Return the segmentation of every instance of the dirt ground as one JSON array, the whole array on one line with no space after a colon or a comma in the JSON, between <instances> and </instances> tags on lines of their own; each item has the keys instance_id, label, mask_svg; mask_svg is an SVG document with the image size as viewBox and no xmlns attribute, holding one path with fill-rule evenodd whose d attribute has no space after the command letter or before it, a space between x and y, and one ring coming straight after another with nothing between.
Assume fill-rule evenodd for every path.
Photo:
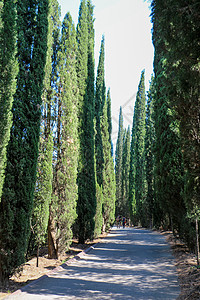
<instances>
[{"instance_id":1,"label":"dirt ground","mask_svg":"<svg viewBox=\"0 0 200 300\"><path fill-rule=\"evenodd\" d=\"M87 243L83 245L74 240L71 246L69 251L58 260L52 259L48 259L44 248L44 253L39 259L39 268L36 267L36 257L33 258L25 263L22 270L18 272L10 278L8 285L4 288L0 286L0 299L3 299L4 297L20 288L47 273L66 261L92 245L100 241L101 238L106 237L103 235L98 239ZM179 278L179 282L181 289L181 294L176 300L195 300L200 299L200 267L199 270L196 266L196 262L195 255L190 253L185 245L178 240L174 238L171 232L162 232L162 234L166 236L167 241L170 245L174 256L176 260L176 266Z\"/></svg>"},{"instance_id":2,"label":"dirt ground","mask_svg":"<svg viewBox=\"0 0 200 300\"><path fill-rule=\"evenodd\" d=\"M181 289L181 293L177 299L178 300L199 300L200 298L200 267L197 267L197 262L195 254L189 252L189 250L186 245L179 240L175 239L172 233L170 232L165 232L163 233L166 237L167 241L170 245L173 252L176 262L176 266L178 274L179 280L179 284Z\"/></svg>"},{"instance_id":3,"label":"dirt ground","mask_svg":"<svg viewBox=\"0 0 200 300\"><path fill-rule=\"evenodd\" d=\"M21 270L16 272L10 279L6 287L2 287L0 283L0 299L1 299L19 289L25 285L39 278L65 262L91 246L99 242L103 238L108 234L102 234L99 239L96 239L92 241L89 241L84 244L79 244L78 241L74 240L73 241L69 251L60 257L59 260L53 259L48 259L47 249L42 249L39 259L39 267L36 267L36 257L34 257L25 263L21 266Z\"/></svg>"}]
</instances>

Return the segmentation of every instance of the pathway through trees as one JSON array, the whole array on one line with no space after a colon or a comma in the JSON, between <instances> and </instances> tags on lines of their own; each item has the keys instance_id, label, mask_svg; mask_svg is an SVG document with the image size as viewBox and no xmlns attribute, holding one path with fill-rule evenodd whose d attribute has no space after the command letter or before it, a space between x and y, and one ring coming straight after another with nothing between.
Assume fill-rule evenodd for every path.
<instances>
[{"instance_id":1,"label":"pathway through trees","mask_svg":"<svg viewBox=\"0 0 200 300\"><path fill-rule=\"evenodd\" d=\"M90 251L76 259L71 260L67 265L65 264L57 271L23 288L21 292L18 292L5 299L18 299L23 300L27 299L31 300L36 299L98 299L135 299L139 300L144 299L152 300L159 299L176 299L180 292L176 271L174 265L174 260L169 247L163 236L155 232L141 229L125 228L113 228L110 234Z\"/></svg>"}]
</instances>

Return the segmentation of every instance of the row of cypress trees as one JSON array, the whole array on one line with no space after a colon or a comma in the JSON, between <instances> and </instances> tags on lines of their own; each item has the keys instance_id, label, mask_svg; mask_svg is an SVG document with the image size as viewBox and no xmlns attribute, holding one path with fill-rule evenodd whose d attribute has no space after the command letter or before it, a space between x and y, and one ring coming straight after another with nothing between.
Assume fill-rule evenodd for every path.
<instances>
[{"instance_id":1,"label":"row of cypress trees","mask_svg":"<svg viewBox=\"0 0 200 300\"><path fill-rule=\"evenodd\" d=\"M155 118L155 126L157 133L157 151L159 158L156 163L157 175L159 171L160 178L158 182L159 186L162 181L166 184L165 197L163 197L162 202L166 212L171 216L172 226L174 225L191 247L195 244L195 236L194 231L196 226L196 236L198 245L198 223L200 216L200 183L200 149L199 145L200 129L199 116L200 112L199 85L200 74L199 69L199 12L200 6L199 1L195 0L189 1L169 1L167 5L163 1L155 0L151 2L152 11L153 33L153 41L155 49L154 69L155 75L155 114L160 115Z\"/></svg>"},{"instance_id":2,"label":"row of cypress trees","mask_svg":"<svg viewBox=\"0 0 200 300\"><path fill-rule=\"evenodd\" d=\"M152 93L153 77L148 95L148 99L146 104L145 79L144 71L142 71L135 103L132 128L132 132L130 135L130 126L127 130L123 128L123 117L122 108L120 108L118 137L116 147L115 159L116 163L115 165L116 179L116 211L117 215L123 215L132 220L132 223L137 224L142 222L144 226L148 224L149 225L151 221L150 210L151 202L153 202L153 166L152 147L154 135L152 117ZM147 210L147 202L149 206Z\"/></svg>"},{"instance_id":3,"label":"row of cypress trees","mask_svg":"<svg viewBox=\"0 0 200 300\"><path fill-rule=\"evenodd\" d=\"M28 244L30 229L30 222L35 185L38 150L38 145L40 130L40 106L42 102L42 93L45 70L44 71L47 49L48 13L49 8L48 1L25 1L1 1L1 39L3 42L1 45L1 71L3 75L4 81L1 86L7 99L1 98L1 106L4 112L4 121L1 120L4 134L1 141L3 157L3 174L5 174L5 179L3 185L1 173L1 183L2 191L0 207L0 277L1 281L14 271L17 266L24 262L24 257ZM7 150L7 162L5 159L6 148ZM2 61L5 59L5 66ZM10 137L8 140L10 127ZM17 70L17 61L18 63L18 73ZM11 122L11 113L13 117Z\"/></svg>"},{"instance_id":4,"label":"row of cypress trees","mask_svg":"<svg viewBox=\"0 0 200 300\"><path fill-rule=\"evenodd\" d=\"M38 256L41 245L46 242L48 236L48 258L58 258L62 252L67 250L74 235L81 243L98 236L103 230L107 230L114 220L115 210L115 178L112 154L111 131L111 105L110 90L106 96L104 64L104 36L102 40L97 75L95 84L94 39L94 21L93 12L94 8L90 0L82 0L80 4L78 24L76 30L70 13L66 14L61 25L60 20L60 8L57 0L36 1L0 1L0 34L1 44L0 48L1 88L1 94L0 105L4 115L0 122L1 134L0 157L1 157L0 174L0 280L4 281L22 264L28 251L37 248Z\"/></svg>"},{"instance_id":5,"label":"row of cypress trees","mask_svg":"<svg viewBox=\"0 0 200 300\"><path fill-rule=\"evenodd\" d=\"M155 48L154 65L154 76L151 81L149 91L146 96L144 82L144 71L142 72L135 103L130 152L129 185L129 203L131 219L134 224L140 224L144 226L169 228L192 248L196 245L197 259L199 264L198 225L200 217L199 180L200 168L199 159L200 155L199 138L200 129L199 124L200 103L199 96L199 13L199 1L186 1L176 0L166 4L162 1L155 0L151 2L152 12L153 34L153 43ZM116 203L117 213L123 214L127 213L122 208L125 202L123 198L123 173L125 169L123 165L123 121L122 112L120 109L119 130L116 151L116 180L117 184Z\"/></svg>"},{"instance_id":6,"label":"row of cypress trees","mask_svg":"<svg viewBox=\"0 0 200 300\"><path fill-rule=\"evenodd\" d=\"M160 91L162 77L160 73L158 77L152 77L149 90L146 96L144 81L145 83L144 70L142 72L135 103L131 141L130 145L130 130L123 129L123 119L122 108L120 108L119 119L119 129L115 157L116 163L115 167L116 177L116 215L123 215L130 219L135 226L139 224L145 227L150 227L170 229L183 240L193 249L195 245L195 231L194 216L191 216L185 202L184 193L184 178L186 175L184 171L184 159L181 144L179 122L173 107L170 107L170 101L167 101L164 92L167 87L162 81L163 87Z\"/></svg>"}]
</instances>

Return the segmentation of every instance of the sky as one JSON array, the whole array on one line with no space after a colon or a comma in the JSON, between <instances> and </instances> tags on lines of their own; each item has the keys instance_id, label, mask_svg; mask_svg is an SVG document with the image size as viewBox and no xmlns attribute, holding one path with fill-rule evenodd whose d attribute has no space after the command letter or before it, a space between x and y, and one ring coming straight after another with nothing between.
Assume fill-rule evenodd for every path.
<instances>
[{"instance_id":1,"label":"sky","mask_svg":"<svg viewBox=\"0 0 200 300\"><path fill-rule=\"evenodd\" d=\"M124 127L132 126L133 113L134 109L134 104L142 70L145 69L145 79L146 91L149 87L149 83L153 69L153 59L154 51L152 43L152 38L151 31L152 27L150 15L149 1L137 0L93 0L92 3L94 6L94 16L95 20L94 24L95 32L95 64L97 69L98 64L100 47L102 36L105 35L105 73L106 89L110 88L112 105L112 124L113 128L112 135L112 140L115 148L117 137L118 129L119 111L121 105L122 107L123 116L124 122ZM58 0L61 6L61 14L62 19L67 12L71 13L75 25L77 25L80 0Z\"/></svg>"}]
</instances>

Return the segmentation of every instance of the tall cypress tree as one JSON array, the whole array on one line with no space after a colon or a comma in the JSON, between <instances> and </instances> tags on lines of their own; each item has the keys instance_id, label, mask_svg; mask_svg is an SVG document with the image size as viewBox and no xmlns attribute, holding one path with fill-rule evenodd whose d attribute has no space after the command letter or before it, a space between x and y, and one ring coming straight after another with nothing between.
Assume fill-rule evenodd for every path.
<instances>
[{"instance_id":1,"label":"tall cypress tree","mask_svg":"<svg viewBox=\"0 0 200 300\"><path fill-rule=\"evenodd\" d=\"M33 208L31 224L32 229L32 233L31 237L32 239L32 243L34 242L37 247L37 268L39 263L39 253L40 247L45 241L47 230L49 214L49 205L51 200L52 192L52 187L53 175L52 166L53 144L52 134L50 131L45 141L44 136L41 135L40 140L39 154L38 161L37 171L36 184L34 196Z\"/></svg>"},{"instance_id":2,"label":"tall cypress tree","mask_svg":"<svg viewBox=\"0 0 200 300\"><path fill-rule=\"evenodd\" d=\"M102 38L100 51L99 60L97 71L96 85L95 104L95 114L96 126L95 145L96 159L96 163L97 181L100 186L103 184L103 162L104 164L103 156L104 158L103 151L102 139L101 130L101 118L103 114L103 107L106 99L105 76L104 64L105 56L105 50L104 35Z\"/></svg>"},{"instance_id":3,"label":"tall cypress tree","mask_svg":"<svg viewBox=\"0 0 200 300\"><path fill-rule=\"evenodd\" d=\"M77 28L77 41L78 45L77 56L77 70L79 94L78 107L78 114L79 118L78 131L80 147L79 153L78 172L78 193L77 212L78 216L76 224L76 233L81 243L84 243L86 239L92 239L94 232L94 218L96 210L96 192L95 177L94 154L94 30L93 7L90 1L83 0L80 5L79 14L79 18Z\"/></svg>"},{"instance_id":4,"label":"tall cypress tree","mask_svg":"<svg viewBox=\"0 0 200 300\"><path fill-rule=\"evenodd\" d=\"M155 209L154 188L154 159L153 148L155 140L155 133L153 117L153 111L154 89L154 79L152 75L150 86L150 88L148 92L147 102L146 113L146 125L145 146L145 168L147 187L146 201L147 215L147 221L148 225L152 228L155 214L156 214Z\"/></svg>"},{"instance_id":5,"label":"tall cypress tree","mask_svg":"<svg viewBox=\"0 0 200 300\"><path fill-rule=\"evenodd\" d=\"M130 218L129 201L129 183L130 163L130 127L128 127L128 128L124 133L123 149L122 162L122 180L121 178L122 184L122 216L123 214L126 218Z\"/></svg>"},{"instance_id":6,"label":"tall cypress tree","mask_svg":"<svg viewBox=\"0 0 200 300\"><path fill-rule=\"evenodd\" d=\"M117 142L116 146L115 157L115 168L116 186L116 213L117 215L123 213L121 212L122 198L121 200L122 192L122 181L121 183L122 175L122 165L123 147L123 137L124 133L123 124L123 118L122 109L120 106L119 121L119 125Z\"/></svg>"},{"instance_id":7,"label":"tall cypress tree","mask_svg":"<svg viewBox=\"0 0 200 300\"><path fill-rule=\"evenodd\" d=\"M57 0L51 0L52 6L52 17L51 15L52 22L52 48L51 67L52 69L50 86L51 84L51 90L47 93L47 97L48 101L46 112L47 122L46 121L47 129L48 134L49 124L52 131L53 139L53 155L52 160L53 174L52 195L49 207L48 233L48 258L55 258L57 254L54 246L54 242L52 238L52 231L54 231L54 227L52 224L51 212L52 208L51 208L54 204L55 199L54 194L55 184L54 186L55 179L57 160L57 128L59 122L58 121L58 104L60 97L60 92L58 86L59 79L58 64L58 51L60 50L61 30L61 23L60 19L61 15L61 10L59 4Z\"/></svg>"},{"instance_id":8,"label":"tall cypress tree","mask_svg":"<svg viewBox=\"0 0 200 300\"><path fill-rule=\"evenodd\" d=\"M103 226L103 187L99 185L97 181L96 168L96 159L95 162L95 173L96 191L96 205L95 222L94 236L95 238L99 237L102 232Z\"/></svg>"},{"instance_id":9,"label":"tall cypress tree","mask_svg":"<svg viewBox=\"0 0 200 300\"><path fill-rule=\"evenodd\" d=\"M51 85L52 71L53 43L53 34L55 18L55 0L51 0L49 5L50 5L48 26L47 55L45 70L45 74L43 91L42 98L42 112L40 132L40 140L38 161L37 172L37 176L35 188L33 209L32 218L32 236L31 234L32 243L36 243L37 249L37 267L39 262L39 251L41 244L45 242L46 237L49 214L49 207L51 200L52 194L53 172L52 164L53 148L53 135L51 126L52 120L52 95L53 93Z\"/></svg>"},{"instance_id":10,"label":"tall cypress tree","mask_svg":"<svg viewBox=\"0 0 200 300\"><path fill-rule=\"evenodd\" d=\"M146 103L144 80L144 71L142 71L140 81L136 98L134 113L133 121L132 138L131 153L132 159L131 157L130 175L131 176L130 181L130 202L133 207L132 207L135 217L135 221L133 222L143 221L143 205L145 194L144 195L145 189L145 185L144 162L144 153L145 131L145 101Z\"/></svg>"},{"instance_id":11,"label":"tall cypress tree","mask_svg":"<svg viewBox=\"0 0 200 300\"><path fill-rule=\"evenodd\" d=\"M185 174L184 193L185 203L189 214L193 212L199 218L199 181L199 97L199 49L198 45L199 37L199 16L195 13L199 8L199 1L194 1L184 2L179 0L175 1L171 1L167 4L154 0L152 4L153 38L155 49L154 67L155 71L157 84L156 91L157 105L164 105L164 98L167 105L168 114L171 121L169 129L171 136L175 135L175 139L171 139L174 153L165 160L169 168L169 157L172 157L170 174L173 175L172 186L180 181L183 187L182 176L183 168L180 156L183 154ZM177 184L176 188L170 189L175 193L179 196L168 205L173 211L173 206L182 207L174 210L180 212L180 215L174 216L180 235L180 226L184 230L184 239L188 234L188 229L192 227L185 218L180 218L186 214L178 189L181 187ZM189 237L187 242L191 243L191 237ZM180 152L180 143L182 150L182 154ZM175 164L179 161L179 164Z\"/></svg>"},{"instance_id":12,"label":"tall cypress tree","mask_svg":"<svg viewBox=\"0 0 200 300\"><path fill-rule=\"evenodd\" d=\"M161 34L160 21L156 24L158 24L157 32L154 31L154 41L156 48L154 61L155 79L155 92L154 109L155 131L156 135L155 144L155 170L156 198L164 214L164 222L169 226L176 229L180 234L185 211L182 195L183 185L183 162L182 153L180 145L180 136L179 123L172 101L176 93L170 95L171 85L171 80L168 69L167 51L164 39L159 39L156 35Z\"/></svg>"},{"instance_id":13,"label":"tall cypress tree","mask_svg":"<svg viewBox=\"0 0 200 300\"><path fill-rule=\"evenodd\" d=\"M87 65L88 69L87 84L87 96L84 103L85 115L85 121L84 119L85 129L84 131L85 135L85 148L89 151L84 153L86 154L85 158L85 163L89 162L90 164L86 172L86 176L88 181L87 188L87 192L90 199L89 203L90 211L89 209L90 215L90 225L88 235L90 239L93 237L95 223L94 222L94 217L96 212L97 200L96 188L97 188L95 179L96 173L95 150L95 138L94 140L95 132L95 124L94 126L95 118L95 73L94 50L94 17L93 15L94 11L94 7L91 2L91 0L88 0L87 3L88 17L87 15L88 29L88 61Z\"/></svg>"},{"instance_id":14,"label":"tall cypress tree","mask_svg":"<svg viewBox=\"0 0 200 300\"><path fill-rule=\"evenodd\" d=\"M1 251L0 256L0 278L4 279L14 272L15 268L21 264L24 260L24 255L26 251L30 229L30 220L36 176L36 170L38 154L38 147L40 128L40 107L42 100L41 96L43 88L44 71L46 59L47 43L48 19L49 1L26 1L22 0L17 2L17 16L18 53L19 71L17 79L17 90L14 98L13 109L13 122L10 141L8 145L8 161L5 176L5 180L2 197L0 213L0 230L1 234L0 247Z\"/></svg>"},{"instance_id":15,"label":"tall cypress tree","mask_svg":"<svg viewBox=\"0 0 200 300\"><path fill-rule=\"evenodd\" d=\"M59 92L58 109L57 142L56 152L57 150L57 159L55 168L54 185L54 196L50 208L50 212L49 237L53 245L54 253L49 252L49 257L55 256L57 257L70 246L72 235L72 228L76 215L76 206L78 190L76 182L77 178L78 149L77 126L77 102L78 96L76 66L76 34L74 25L73 25L71 16L68 12L63 20L62 29L62 35L60 43L60 48L58 52L58 88Z\"/></svg>"},{"instance_id":16,"label":"tall cypress tree","mask_svg":"<svg viewBox=\"0 0 200 300\"><path fill-rule=\"evenodd\" d=\"M112 123L111 108L111 98L110 89L108 89L107 96L107 111L108 125L109 137L109 141L111 145L111 154L113 157L113 145L111 135L112 137Z\"/></svg>"},{"instance_id":17,"label":"tall cypress tree","mask_svg":"<svg viewBox=\"0 0 200 300\"><path fill-rule=\"evenodd\" d=\"M14 1L1 1L0 4L0 75L0 109L1 113L0 128L0 202L1 200L2 191L4 180L4 175L6 164L6 157L7 147L10 137L10 129L12 125L12 112L11 112L13 101L13 97L15 93L16 89L16 78L18 70L17 64L16 53L16 34L17 36L16 27L16 5Z\"/></svg>"},{"instance_id":18,"label":"tall cypress tree","mask_svg":"<svg viewBox=\"0 0 200 300\"><path fill-rule=\"evenodd\" d=\"M102 135L103 157L104 161L103 168L103 212L104 226L105 230L108 230L113 223L115 219L115 205L116 187L114 169L114 163L111 154L111 145L109 139L109 125L107 115L107 101L105 101L104 104L103 110L103 114L101 120L101 137Z\"/></svg>"},{"instance_id":19,"label":"tall cypress tree","mask_svg":"<svg viewBox=\"0 0 200 300\"><path fill-rule=\"evenodd\" d=\"M136 224L135 220L136 214L136 209L135 190L135 151L136 133L135 135L136 129L136 121L135 123L136 117L136 110L137 108L135 104L134 111L133 120L131 137L130 156L130 161L129 180L129 205L130 217L133 224L135 223Z\"/></svg>"}]
</instances>

